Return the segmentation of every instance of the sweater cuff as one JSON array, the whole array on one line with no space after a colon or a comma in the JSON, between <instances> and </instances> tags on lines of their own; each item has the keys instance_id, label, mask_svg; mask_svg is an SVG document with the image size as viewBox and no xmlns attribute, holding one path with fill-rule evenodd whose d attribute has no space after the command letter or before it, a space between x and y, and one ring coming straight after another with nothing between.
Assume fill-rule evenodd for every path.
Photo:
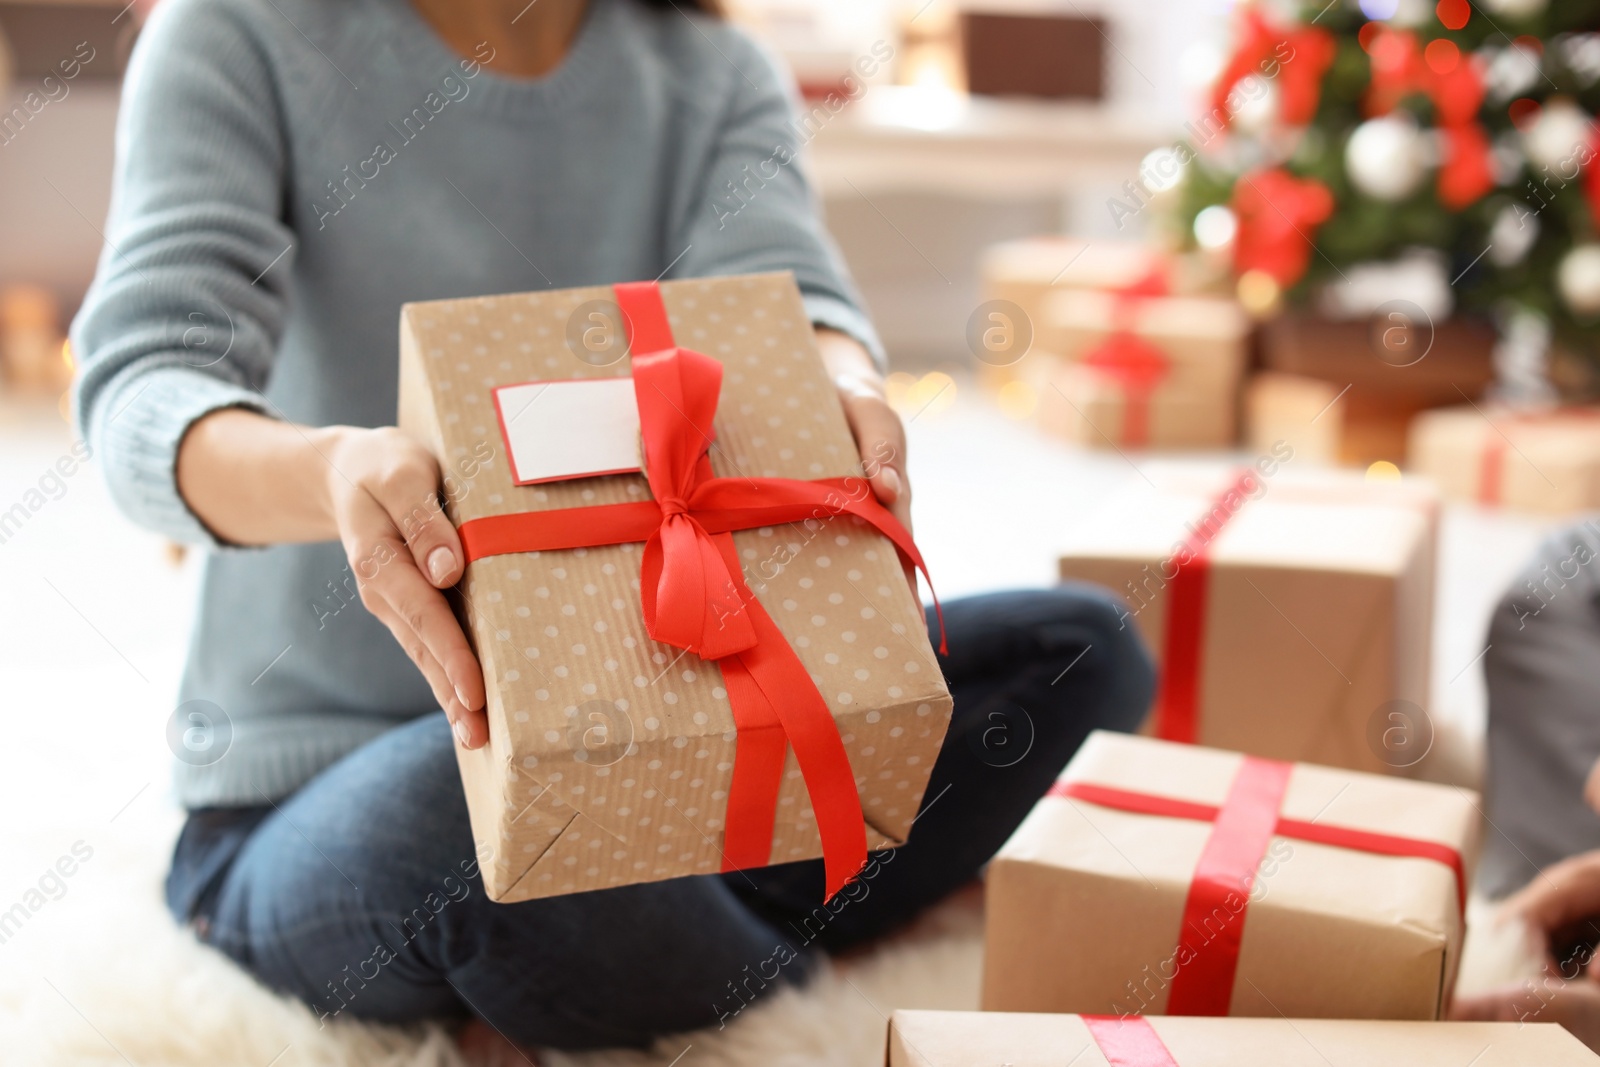
<instances>
[{"instance_id":1,"label":"sweater cuff","mask_svg":"<svg viewBox=\"0 0 1600 1067\"><path fill-rule=\"evenodd\" d=\"M888 368L885 350L875 330L865 314L852 305L835 297L812 294L804 294L803 304L813 325L837 330L850 336L862 344L881 373L887 373Z\"/></svg>"},{"instance_id":2,"label":"sweater cuff","mask_svg":"<svg viewBox=\"0 0 1600 1067\"><path fill-rule=\"evenodd\" d=\"M103 393L93 420L93 436L111 495L132 520L177 542L218 547L225 545L190 509L178 489L176 474L177 452L189 428L208 413L237 406L267 414L264 400L259 394L189 368L167 366L124 375L121 382Z\"/></svg>"}]
</instances>

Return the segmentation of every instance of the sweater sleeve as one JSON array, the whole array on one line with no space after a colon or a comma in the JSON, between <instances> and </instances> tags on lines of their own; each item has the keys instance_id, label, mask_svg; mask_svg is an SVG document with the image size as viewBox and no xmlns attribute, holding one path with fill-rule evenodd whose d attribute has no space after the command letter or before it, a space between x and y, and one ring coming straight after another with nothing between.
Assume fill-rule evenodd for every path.
<instances>
[{"instance_id":1,"label":"sweater sleeve","mask_svg":"<svg viewBox=\"0 0 1600 1067\"><path fill-rule=\"evenodd\" d=\"M270 412L263 394L284 320L293 235L282 220L286 151L273 74L260 43L226 0L169 0L158 7L137 44L124 84L112 202L98 272L72 328L72 345L80 366L74 404L79 427L97 453L113 498L131 519L183 543L218 543L178 494L175 472L177 451L189 426L208 412L235 406Z\"/></svg>"},{"instance_id":2,"label":"sweater sleeve","mask_svg":"<svg viewBox=\"0 0 1600 1067\"><path fill-rule=\"evenodd\" d=\"M822 224L820 207L802 167L796 92L775 61L739 30L712 22L703 31L720 39L712 43L721 57L711 61L726 70L731 98L706 175L706 187L689 213L676 247L688 249L672 270L674 277L793 270L812 323L840 330L861 342L881 369L887 369L884 349L839 252Z\"/></svg>"}]
</instances>

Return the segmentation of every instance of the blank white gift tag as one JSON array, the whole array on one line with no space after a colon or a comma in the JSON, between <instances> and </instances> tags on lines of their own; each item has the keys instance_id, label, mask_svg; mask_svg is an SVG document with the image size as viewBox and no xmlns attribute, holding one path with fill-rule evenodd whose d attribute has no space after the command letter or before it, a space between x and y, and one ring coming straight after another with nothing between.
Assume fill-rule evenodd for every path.
<instances>
[{"instance_id":1,"label":"blank white gift tag","mask_svg":"<svg viewBox=\"0 0 1600 1067\"><path fill-rule=\"evenodd\" d=\"M632 377L520 383L496 388L493 392L515 484L521 485L639 471L639 419Z\"/></svg>"}]
</instances>

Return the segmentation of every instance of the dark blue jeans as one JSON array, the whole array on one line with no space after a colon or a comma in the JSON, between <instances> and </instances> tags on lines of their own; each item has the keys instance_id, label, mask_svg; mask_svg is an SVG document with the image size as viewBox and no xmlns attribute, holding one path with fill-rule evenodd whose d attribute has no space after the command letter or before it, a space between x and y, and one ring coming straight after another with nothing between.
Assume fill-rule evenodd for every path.
<instances>
[{"instance_id":1,"label":"dark blue jeans","mask_svg":"<svg viewBox=\"0 0 1600 1067\"><path fill-rule=\"evenodd\" d=\"M1133 730L1144 716L1154 688L1149 658L1111 596L1090 586L1064 586L1052 590L1000 593L958 600L946 608L951 654L940 661L955 699L954 717L907 845L874 855L861 880L824 907L820 860L725 875L694 877L512 904L493 904L482 892L449 729L439 713L400 726L342 759L273 807L194 811L178 844L168 882L168 902L179 917L265 983L299 997L324 1017L350 1016L392 1022L477 1015L520 1044L568 1049L645 1044L660 1035L729 1021L765 989L806 978L818 950L837 951L891 931L977 875L1093 729Z\"/></svg>"}]
</instances>

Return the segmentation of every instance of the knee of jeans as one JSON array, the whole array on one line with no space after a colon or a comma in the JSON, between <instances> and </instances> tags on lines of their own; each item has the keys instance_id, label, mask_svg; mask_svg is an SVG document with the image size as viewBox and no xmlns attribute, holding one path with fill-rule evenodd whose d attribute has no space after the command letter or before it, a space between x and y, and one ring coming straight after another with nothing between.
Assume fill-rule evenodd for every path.
<instances>
[{"instance_id":1,"label":"knee of jeans","mask_svg":"<svg viewBox=\"0 0 1600 1067\"><path fill-rule=\"evenodd\" d=\"M1095 655L1107 678L1107 699L1105 729L1133 730L1138 727L1154 694L1156 673L1151 654L1124 602L1111 591L1094 585L1069 584L1060 587L1075 598L1074 622L1087 632L1090 655Z\"/></svg>"}]
</instances>

